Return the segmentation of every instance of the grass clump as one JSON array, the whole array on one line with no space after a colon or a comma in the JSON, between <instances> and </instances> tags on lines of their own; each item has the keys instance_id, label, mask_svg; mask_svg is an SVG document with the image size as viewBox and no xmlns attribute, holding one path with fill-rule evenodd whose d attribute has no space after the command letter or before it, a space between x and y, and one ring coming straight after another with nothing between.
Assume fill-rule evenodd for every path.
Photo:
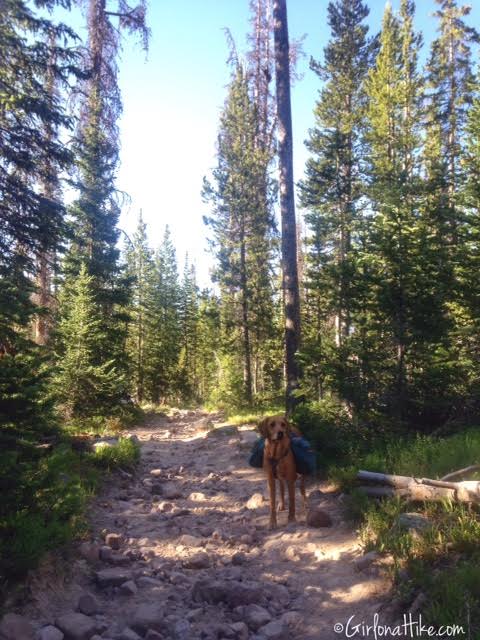
<instances>
[{"instance_id":1,"label":"grass clump","mask_svg":"<svg viewBox=\"0 0 480 640\"><path fill-rule=\"evenodd\" d=\"M138 463L140 456L140 450L138 445L133 441L128 438L121 438L117 445L110 445L100 446L96 448L95 452L90 454L93 464L98 467L110 471L116 468L131 469Z\"/></svg>"}]
</instances>

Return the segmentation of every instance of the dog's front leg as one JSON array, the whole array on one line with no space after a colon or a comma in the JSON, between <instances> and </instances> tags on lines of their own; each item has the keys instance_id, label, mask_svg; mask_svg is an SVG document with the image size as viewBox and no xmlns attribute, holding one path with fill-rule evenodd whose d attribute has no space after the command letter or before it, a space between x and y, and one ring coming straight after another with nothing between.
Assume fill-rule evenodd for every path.
<instances>
[{"instance_id":1,"label":"dog's front leg","mask_svg":"<svg viewBox=\"0 0 480 640\"><path fill-rule=\"evenodd\" d=\"M290 522L295 522L295 481L288 478L287 482L289 499L288 520Z\"/></svg>"},{"instance_id":2,"label":"dog's front leg","mask_svg":"<svg viewBox=\"0 0 480 640\"><path fill-rule=\"evenodd\" d=\"M276 492L275 479L273 474L268 474L268 481L270 497L270 529L274 529L277 527L276 508Z\"/></svg>"},{"instance_id":3,"label":"dog's front leg","mask_svg":"<svg viewBox=\"0 0 480 640\"><path fill-rule=\"evenodd\" d=\"M285 482L283 479L279 478L280 492L280 498L279 511L284 511L286 510L285 501Z\"/></svg>"}]
</instances>

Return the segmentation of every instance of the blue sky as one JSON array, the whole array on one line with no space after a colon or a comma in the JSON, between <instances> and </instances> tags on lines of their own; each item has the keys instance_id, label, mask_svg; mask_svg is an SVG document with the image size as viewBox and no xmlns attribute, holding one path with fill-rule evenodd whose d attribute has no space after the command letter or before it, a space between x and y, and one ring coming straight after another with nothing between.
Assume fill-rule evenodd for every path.
<instances>
[{"instance_id":1,"label":"blue sky","mask_svg":"<svg viewBox=\"0 0 480 640\"><path fill-rule=\"evenodd\" d=\"M245 48L245 35L249 28L248 0L150 0L148 19L152 34L148 56L131 40L125 40L120 67L120 83L124 108L120 123L121 141L121 164L118 174L117 186L131 196L131 204L123 209L120 225L128 234L134 230L139 209L143 211L152 246L158 246L166 223L171 227L181 267L186 251L196 264L201 285L207 285L210 258L206 252L206 235L201 216L207 211L200 197L202 179L215 166L215 144L220 111L225 95L230 72L226 62L228 54L224 28L230 28L240 51ZM304 49L306 56L298 66L303 78L294 85L292 93L295 181L301 179L307 154L303 143L313 122L313 108L318 95L319 79L308 67L310 56L319 59L329 38L329 30L326 21L327 0L287 0L290 38L298 38L305 34ZM428 45L435 36L436 22L432 15L436 7L434 0L417 0L416 27L425 35L424 56L428 53ZM379 31L385 0L369 0L370 14L368 21L372 33ZM468 23L480 29L480 0L475 0ZM392 0L393 9L398 8L400 0Z\"/></svg>"}]
</instances>

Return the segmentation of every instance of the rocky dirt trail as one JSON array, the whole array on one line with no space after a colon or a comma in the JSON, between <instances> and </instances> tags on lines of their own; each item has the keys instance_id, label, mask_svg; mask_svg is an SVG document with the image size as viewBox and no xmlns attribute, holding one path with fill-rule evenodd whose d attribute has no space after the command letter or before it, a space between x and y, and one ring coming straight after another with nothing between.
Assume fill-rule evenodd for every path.
<instances>
[{"instance_id":1,"label":"rocky dirt trail","mask_svg":"<svg viewBox=\"0 0 480 640\"><path fill-rule=\"evenodd\" d=\"M384 566L363 555L355 532L343 521L338 497L316 482L307 487L311 517L319 513L317 524L327 524L326 512L330 516L331 526L308 526L298 498L297 523L286 524L286 514L280 513L278 530L268 530L267 486L262 471L247 467L247 457L256 434L251 427L215 427L215 416L183 410L172 417L153 415L135 433L141 442L141 462L133 477L116 475L93 502L90 511L92 541L82 543L72 556L68 579L43 569L31 583L32 601L20 617L10 617L10 629L2 627L6 640L102 640L223 640L326 640L345 637L342 632L335 632L334 626L355 615L355 622L371 621L374 613L381 610L391 585ZM35 635L31 635L26 619L35 627Z\"/></svg>"}]
</instances>

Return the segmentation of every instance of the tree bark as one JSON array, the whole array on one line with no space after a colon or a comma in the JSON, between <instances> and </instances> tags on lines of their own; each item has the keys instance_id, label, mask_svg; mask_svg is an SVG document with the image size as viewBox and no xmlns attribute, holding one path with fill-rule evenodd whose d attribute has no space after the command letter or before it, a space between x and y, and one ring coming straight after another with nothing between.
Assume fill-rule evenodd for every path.
<instances>
[{"instance_id":1,"label":"tree bark","mask_svg":"<svg viewBox=\"0 0 480 640\"><path fill-rule=\"evenodd\" d=\"M240 276L241 294L242 316L243 339L244 359L244 374L245 396L246 401L250 405L253 399L252 390L252 377L251 354L249 320L246 262L246 242L244 224L242 221L240 252Z\"/></svg>"},{"instance_id":2,"label":"tree bark","mask_svg":"<svg viewBox=\"0 0 480 640\"><path fill-rule=\"evenodd\" d=\"M291 116L289 49L286 0L275 0L273 9L276 83L276 91L278 126L279 180L282 235L282 259L283 293L285 324L285 362L286 384L286 413L290 413L299 400L295 395L301 373L296 357L300 342L300 307L297 262L296 231L293 171L292 121Z\"/></svg>"}]
</instances>

